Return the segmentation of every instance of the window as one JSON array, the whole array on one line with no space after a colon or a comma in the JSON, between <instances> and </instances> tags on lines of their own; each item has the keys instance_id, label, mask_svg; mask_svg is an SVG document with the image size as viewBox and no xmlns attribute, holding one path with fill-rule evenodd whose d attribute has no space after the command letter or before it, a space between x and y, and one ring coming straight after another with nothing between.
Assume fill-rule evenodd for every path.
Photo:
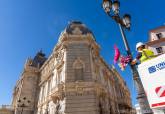
<instances>
[{"instance_id":1,"label":"window","mask_svg":"<svg viewBox=\"0 0 165 114\"><path fill-rule=\"evenodd\" d=\"M158 47L157 49L156 47L156 50L158 54L163 53L163 51L162 47Z\"/></svg>"},{"instance_id":2,"label":"window","mask_svg":"<svg viewBox=\"0 0 165 114\"><path fill-rule=\"evenodd\" d=\"M76 80L83 80L83 68L76 68L75 70L75 74Z\"/></svg>"},{"instance_id":3,"label":"window","mask_svg":"<svg viewBox=\"0 0 165 114\"><path fill-rule=\"evenodd\" d=\"M84 71L84 66L82 61L78 59L78 60L75 61L73 66L75 74L73 75L75 75L75 79L76 81L79 80L83 80L83 71L84 73L83 69Z\"/></svg>"},{"instance_id":4,"label":"window","mask_svg":"<svg viewBox=\"0 0 165 114\"><path fill-rule=\"evenodd\" d=\"M49 80L48 83L47 95L49 95L50 91L50 90L51 86L50 88L51 84L51 80Z\"/></svg>"},{"instance_id":5,"label":"window","mask_svg":"<svg viewBox=\"0 0 165 114\"><path fill-rule=\"evenodd\" d=\"M100 74L101 80L100 80L103 85L105 82L103 71L104 70L100 69Z\"/></svg>"},{"instance_id":6,"label":"window","mask_svg":"<svg viewBox=\"0 0 165 114\"><path fill-rule=\"evenodd\" d=\"M161 39L163 37L162 33L157 33L156 35L158 39Z\"/></svg>"},{"instance_id":7,"label":"window","mask_svg":"<svg viewBox=\"0 0 165 114\"><path fill-rule=\"evenodd\" d=\"M44 101L44 96L45 98L44 94L45 90L45 86L42 87L42 88L41 101Z\"/></svg>"},{"instance_id":8,"label":"window","mask_svg":"<svg viewBox=\"0 0 165 114\"><path fill-rule=\"evenodd\" d=\"M60 69L58 69L57 74L57 84L60 84L61 83L62 73L62 68Z\"/></svg>"},{"instance_id":9,"label":"window","mask_svg":"<svg viewBox=\"0 0 165 114\"><path fill-rule=\"evenodd\" d=\"M42 89L40 89L40 91L39 102L41 102L42 98Z\"/></svg>"}]
</instances>

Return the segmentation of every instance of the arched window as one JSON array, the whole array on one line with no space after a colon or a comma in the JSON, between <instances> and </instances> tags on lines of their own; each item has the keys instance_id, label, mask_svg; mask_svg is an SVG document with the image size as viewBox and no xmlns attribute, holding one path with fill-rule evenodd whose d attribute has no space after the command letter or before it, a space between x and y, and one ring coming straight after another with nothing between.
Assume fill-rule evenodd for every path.
<instances>
[{"instance_id":1,"label":"arched window","mask_svg":"<svg viewBox=\"0 0 165 114\"><path fill-rule=\"evenodd\" d=\"M83 80L83 79L84 65L82 61L79 59L77 59L74 63L73 65L75 78L76 81Z\"/></svg>"}]
</instances>

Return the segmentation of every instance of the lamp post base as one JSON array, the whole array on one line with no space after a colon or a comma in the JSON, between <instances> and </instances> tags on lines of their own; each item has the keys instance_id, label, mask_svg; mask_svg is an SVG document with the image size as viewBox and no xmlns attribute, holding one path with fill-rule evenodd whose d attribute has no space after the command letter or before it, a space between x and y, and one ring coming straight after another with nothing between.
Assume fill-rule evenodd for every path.
<instances>
[{"instance_id":1,"label":"lamp post base","mask_svg":"<svg viewBox=\"0 0 165 114\"><path fill-rule=\"evenodd\" d=\"M135 66L131 66L131 67L133 74L136 87L138 95L137 93L137 99L141 110L142 114L153 114L153 112L149 105L149 103L146 95L141 81L139 75Z\"/></svg>"},{"instance_id":2,"label":"lamp post base","mask_svg":"<svg viewBox=\"0 0 165 114\"><path fill-rule=\"evenodd\" d=\"M145 94L138 94L137 99L141 110L142 114L153 114L152 108L151 110L148 106L148 103L147 98Z\"/></svg>"}]
</instances>

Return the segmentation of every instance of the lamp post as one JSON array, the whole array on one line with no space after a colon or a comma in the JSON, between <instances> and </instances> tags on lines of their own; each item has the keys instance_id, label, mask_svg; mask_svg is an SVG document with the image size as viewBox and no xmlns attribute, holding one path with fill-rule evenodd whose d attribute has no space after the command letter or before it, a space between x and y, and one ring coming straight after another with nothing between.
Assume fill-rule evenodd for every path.
<instances>
[{"instance_id":1,"label":"lamp post","mask_svg":"<svg viewBox=\"0 0 165 114\"><path fill-rule=\"evenodd\" d=\"M27 108L29 103L30 105L30 100L26 100L28 99L25 97L23 97L22 101L20 98L18 101L18 107L22 109L21 110L20 114L23 114L23 110L26 106Z\"/></svg>"},{"instance_id":2,"label":"lamp post","mask_svg":"<svg viewBox=\"0 0 165 114\"><path fill-rule=\"evenodd\" d=\"M126 29L130 30L131 23L131 19L130 15L126 14L121 18L120 15L120 2L117 0L103 0L103 8L107 15L113 19L118 24L122 37L127 54L127 55L132 57L131 51L127 41L126 36L124 32L124 29ZM150 108L145 92L141 81L137 70L135 65L132 65L130 64L131 71L133 75L133 78L135 82L137 90L137 95L138 93L137 97L138 103L139 101L140 108L143 114L153 114L152 110Z\"/></svg>"}]
</instances>

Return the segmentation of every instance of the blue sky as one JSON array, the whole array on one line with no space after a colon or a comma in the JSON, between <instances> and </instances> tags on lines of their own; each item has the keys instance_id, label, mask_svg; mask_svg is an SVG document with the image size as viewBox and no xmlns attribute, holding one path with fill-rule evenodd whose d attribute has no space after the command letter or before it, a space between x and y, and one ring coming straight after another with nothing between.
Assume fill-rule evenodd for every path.
<instances>
[{"instance_id":1,"label":"blue sky","mask_svg":"<svg viewBox=\"0 0 165 114\"><path fill-rule=\"evenodd\" d=\"M21 73L23 69L23 66L27 57L34 57L37 51L41 49L45 52L47 56L50 54L54 46L57 42L60 33L67 25L69 21L76 20L80 20L90 28L93 32L95 36L96 40L101 47L101 55L104 57L108 64L113 64L113 45L116 43L123 53L124 52L124 48L119 29L115 22L109 18L107 16L101 8L101 4L102 0L0 0L0 104L10 104L12 96L12 91L17 80L18 80ZM126 33L131 49L134 55L136 53L135 46L138 41L147 42L148 38L148 31L156 27L164 25L165 21L164 11L165 12L164 6L165 2L164 0L160 0L156 3L155 0L121 0L121 14L127 13L131 14L132 20L132 24L131 31ZM132 98L132 103L135 104L136 102L136 95L135 88L133 84L132 77L129 67L123 73L119 70L118 66L115 66L120 72L122 76L126 81L129 88L131 92Z\"/></svg>"}]
</instances>

